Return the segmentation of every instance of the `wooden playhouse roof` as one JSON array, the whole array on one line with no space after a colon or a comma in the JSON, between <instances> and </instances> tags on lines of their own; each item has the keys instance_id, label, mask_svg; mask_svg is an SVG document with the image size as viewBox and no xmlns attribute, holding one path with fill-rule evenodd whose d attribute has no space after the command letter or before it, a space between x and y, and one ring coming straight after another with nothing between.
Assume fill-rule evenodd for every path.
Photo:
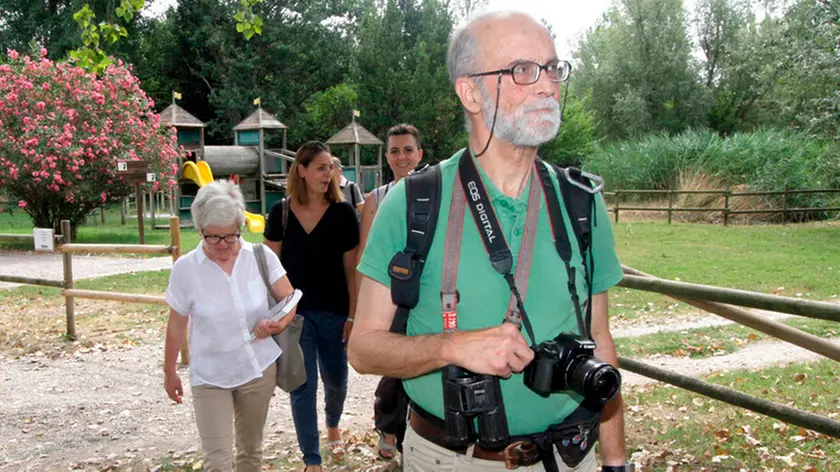
<instances>
[{"instance_id":1,"label":"wooden playhouse roof","mask_svg":"<svg viewBox=\"0 0 840 472\"><path fill-rule=\"evenodd\" d=\"M266 129L287 129L288 127L271 114L260 108L233 128L236 131Z\"/></svg>"},{"instance_id":2,"label":"wooden playhouse roof","mask_svg":"<svg viewBox=\"0 0 840 472\"><path fill-rule=\"evenodd\" d=\"M384 143L374 135L354 120L339 132L328 140L325 142L328 144L350 144L373 145L383 145Z\"/></svg>"},{"instance_id":3,"label":"wooden playhouse roof","mask_svg":"<svg viewBox=\"0 0 840 472\"><path fill-rule=\"evenodd\" d=\"M179 106L173 103L169 106L160 114L162 126L171 126L187 128L204 128L206 125L197 118Z\"/></svg>"}]
</instances>

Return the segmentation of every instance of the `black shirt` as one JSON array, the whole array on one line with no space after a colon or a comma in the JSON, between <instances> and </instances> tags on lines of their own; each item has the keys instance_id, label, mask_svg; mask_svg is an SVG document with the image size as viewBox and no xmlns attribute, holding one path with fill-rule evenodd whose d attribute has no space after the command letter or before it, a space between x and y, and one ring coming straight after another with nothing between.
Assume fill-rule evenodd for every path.
<instances>
[{"instance_id":1,"label":"black shirt","mask_svg":"<svg viewBox=\"0 0 840 472\"><path fill-rule=\"evenodd\" d=\"M292 210L288 214L288 227L284 234L282 220L282 201L274 205L269 214L264 235L268 241L283 242L281 261L293 287L303 291L303 296L297 307L301 310L322 310L346 317L349 313L349 296L343 258L344 253L356 247L359 243L359 224L352 206L345 202L332 202L309 235L305 231Z\"/></svg>"}]
</instances>

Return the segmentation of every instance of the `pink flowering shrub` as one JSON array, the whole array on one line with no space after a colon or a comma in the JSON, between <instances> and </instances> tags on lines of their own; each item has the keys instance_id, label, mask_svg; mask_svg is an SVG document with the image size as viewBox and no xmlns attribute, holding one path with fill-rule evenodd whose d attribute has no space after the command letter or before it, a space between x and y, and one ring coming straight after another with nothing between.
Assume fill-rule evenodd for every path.
<instances>
[{"instance_id":1,"label":"pink flowering shrub","mask_svg":"<svg viewBox=\"0 0 840 472\"><path fill-rule=\"evenodd\" d=\"M158 180L147 186L156 190L173 185L178 161L177 139L173 128L161 128L159 115L153 109L153 102L140 87L139 81L121 61L111 64L100 77L86 72L70 63L54 62L46 58L46 50L42 49L40 58L31 58L9 50L5 63L0 62L0 190L32 217L36 226L58 228L61 219L69 219L74 230L92 210L105 204L119 201L134 190L117 171L117 160L149 160Z\"/></svg>"}]
</instances>

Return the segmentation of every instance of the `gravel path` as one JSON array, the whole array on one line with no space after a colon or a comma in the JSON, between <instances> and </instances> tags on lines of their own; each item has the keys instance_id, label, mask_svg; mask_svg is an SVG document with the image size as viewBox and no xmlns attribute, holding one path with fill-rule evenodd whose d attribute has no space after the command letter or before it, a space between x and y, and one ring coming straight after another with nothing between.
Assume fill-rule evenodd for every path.
<instances>
[{"instance_id":1,"label":"gravel path","mask_svg":"<svg viewBox=\"0 0 840 472\"><path fill-rule=\"evenodd\" d=\"M30 471L53 470L146 470L162 457L188 458L194 455L199 444L189 390L182 405L173 405L162 389L162 336L158 332L138 345L78 347L74 353L55 358L37 354L16 358L0 352L0 438L0 470ZM754 343L735 353L702 359L654 356L643 361L659 367L693 376L738 369L750 369L821 358L815 354L784 342L763 341ZM74 278L89 278L129 272L167 269L172 266L169 257L139 259L86 256L74 256ZM378 377L358 375L351 368L348 395L341 427L364 432L372 427L373 399ZM612 334L617 337L631 337L658 332L724 325L732 322L714 315L687 314L677 316L667 324L654 320L618 320ZM0 266L4 274L61 279L61 257L54 254L7 252L0 251ZM297 456L288 395L278 390L270 407L265 439L268 444L282 445L289 454ZM650 379L623 371L624 384L629 386L653 383ZM761 312L771 318L778 319L787 316ZM188 373L182 371L182 381L188 383ZM318 422L324 424L323 411ZM1 289L15 284L0 284Z\"/></svg>"},{"instance_id":2,"label":"gravel path","mask_svg":"<svg viewBox=\"0 0 840 472\"><path fill-rule=\"evenodd\" d=\"M77 351L74 355L52 360L44 357L32 356L16 359L0 355L0 398L4 399L0 411L0 438L0 470L101 470L107 463L142 464L141 471L163 456L185 457L194 453L199 443L195 427L190 392L185 395L184 405L175 405L166 397L161 384L162 339L146 345L109 349L99 346ZM651 364L687 375L700 376L708 373L817 359L818 355L783 342L757 342L736 353L698 360L659 355L645 360ZM373 407L372 401L378 380L377 376L361 376L351 369L348 395L341 427L355 431L369 430L372 426ZM278 390L271 405L266 430L266 442L294 444L294 429L287 395ZM625 385L643 385L654 381L625 371L623 375ZM183 370L181 379L187 382L188 374ZM325 422L321 411L319 423ZM296 449L290 448L291 454L297 455Z\"/></svg>"},{"instance_id":3,"label":"gravel path","mask_svg":"<svg viewBox=\"0 0 840 472\"><path fill-rule=\"evenodd\" d=\"M106 463L137 458L152 460L174 453L183 455L193 453L199 444L189 388L181 405L174 404L166 396L162 386L162 341L151 345L111 350L84 349L69 357L52 360L35 357L16 359L0 356L0 398L4 399L0 412L0 438L0 470L23 470L28 471L81 469L98 470ZM372 427L373 399L378 377L358 375L351 369L342 427L360 431ZM287 393L277 390L270 409L266 429L266 441L294 442L294 430ZM188 386L188 372L181 371L182 381ZM321 410L319 424L325 421Z\"/></svg>"},{"instance_id":4,"label":"gravel path","mask_svg":"<svg viewBox=\"0 0 840 472\"><path fill-rule=\"evenodd\" d=\"M172 268L172 261L170 257L160 257L148 258L108 257L79 254L74 254L72 258L74 280L94 278L125 273L144 271L154 271ZM63 280L63 269L61 255L57 253L47 253L12 251L0 251L0 273L7 275L21 276L55 280ZM21 286L17 284L0 282L0 289L6 289Z\"/></svg>"}]
</instances>

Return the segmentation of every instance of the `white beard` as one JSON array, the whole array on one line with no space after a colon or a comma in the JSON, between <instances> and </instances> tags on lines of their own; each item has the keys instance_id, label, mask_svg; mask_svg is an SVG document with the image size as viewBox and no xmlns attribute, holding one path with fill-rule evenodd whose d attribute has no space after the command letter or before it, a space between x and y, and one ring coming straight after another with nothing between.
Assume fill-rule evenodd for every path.
<instances>
[{"instance_id":1,"label":"white beard","mask_svg":"<svg viewBox=\"0 0 840 472\"><path fill-rule=\"evenodd\" d=\"M481 108L483 121L488 130L492 129L496 138L520 147L536 147L553 139L558 133L561 123L560 108L558 99L547 97L529 105L523 105L512 114L508 114L499 108L494 129L493 120L496 109L495 97L491 97L486 89L483 81L479 80L477 83L482 94ZM532 126L526 120L526 113L537 110L549 110L535 115Z\"/></svg>"}]
</instances>

